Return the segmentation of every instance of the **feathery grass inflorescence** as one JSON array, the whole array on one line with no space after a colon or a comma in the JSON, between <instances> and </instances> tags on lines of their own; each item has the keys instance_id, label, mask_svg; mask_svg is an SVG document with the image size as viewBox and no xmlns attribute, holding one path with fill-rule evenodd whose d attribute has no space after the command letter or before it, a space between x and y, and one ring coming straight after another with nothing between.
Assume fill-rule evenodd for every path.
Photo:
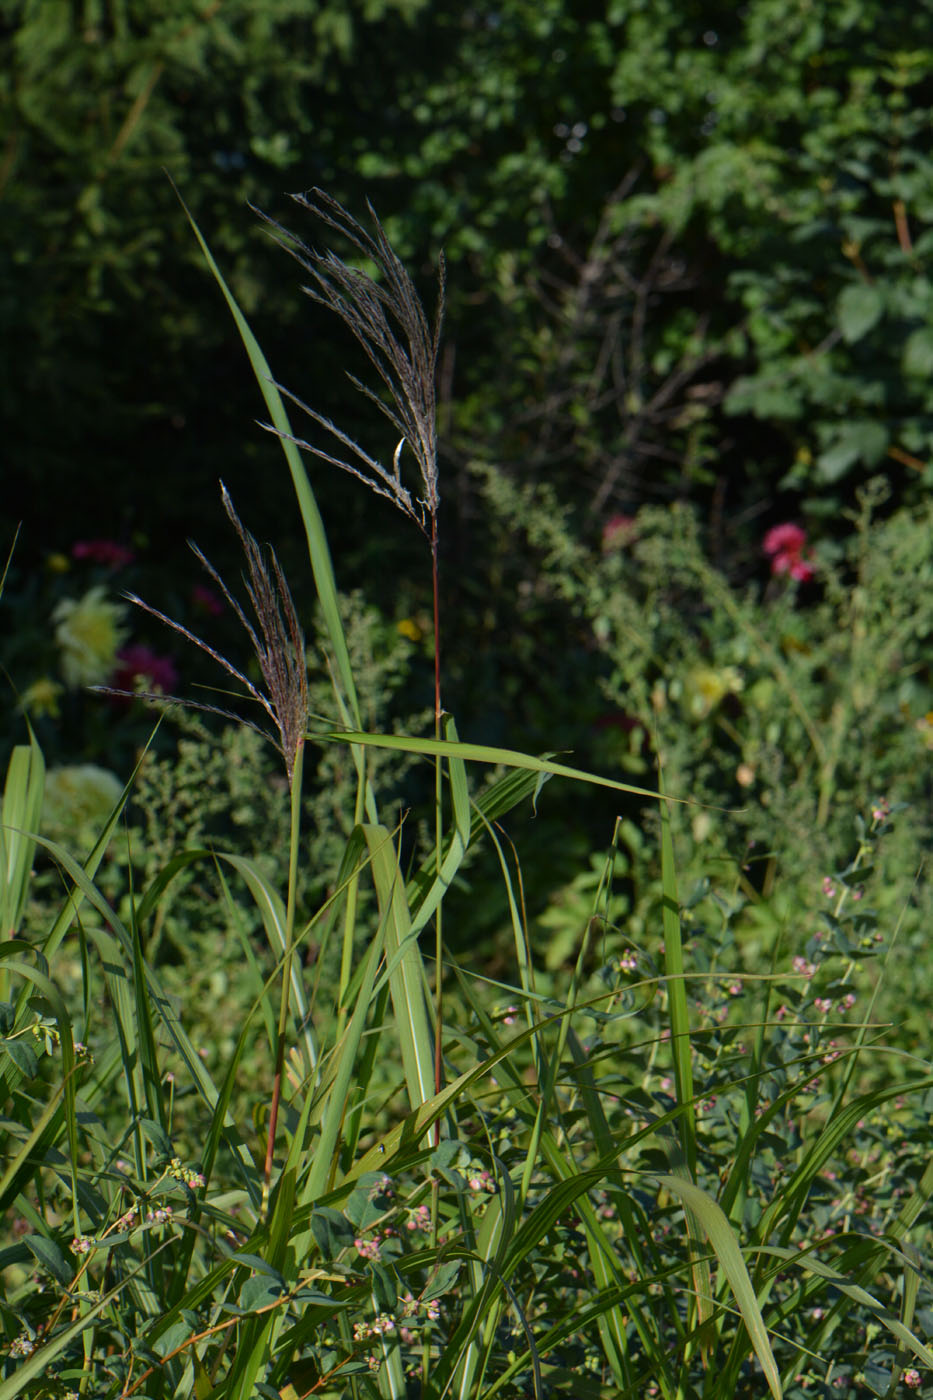
<instances>
[{"instance_id":1,"label":"feathery grass inflorescence","mask_svg":"<svg viewBox=\"0 0 933 1400\"><path fill-rule=\"evenodd\" d=\"M333 454L305 440L294 438L297 446L363 480L377 494L388 498L428 536L433 538L440 499L438 484L435 375L444 307L445 269L443 257L439 259L437 312L432 328L409 274L394 251L372 206L368 205L376 231L371 236L336 200L317 188L308 195L292 195L297 204L346 238L381 274L381 282L344 262L332 252L317 253L267 215L261 215L281 236L276 240L310 273L314 283L302 288L311 299L336 313L354 335L388 392L389 402L353 376L347 375L356 388L378 408L400 435L390 469L369 454L345 432L282 385L276 385L285 396L337 440L360 465ZM421 496L416 502L401 480L401 454L406 442L415 457L421 477Z\"/></svg>"},{"instance_id":2,"label":"feathery grass inflorescence","mask_svg":"<svg viewBox=\"0 0 933 1400\"><path fill-rule=\"evenodd\" d=\"M108 687L93 687L99 692L143 698L203 710L245 724L271 741L283 758L290 788L293 784L297 754L304 741L308 715L307 668L304 637L291 594L274 550L268 546L268 564L255 538L242 525L226 487L221 483L223 506L240 539L247 565L246 591L258 625L258 631L213 565L194 542L189 542L193 552L225 597L248 635L267 691L255 686L243 672L202 638L131 592L124 597L190 641L243 685L247 698L260 705L274 724L271 731L223 708L175 696L121 691Z\"/></svg>"}]
</instances>

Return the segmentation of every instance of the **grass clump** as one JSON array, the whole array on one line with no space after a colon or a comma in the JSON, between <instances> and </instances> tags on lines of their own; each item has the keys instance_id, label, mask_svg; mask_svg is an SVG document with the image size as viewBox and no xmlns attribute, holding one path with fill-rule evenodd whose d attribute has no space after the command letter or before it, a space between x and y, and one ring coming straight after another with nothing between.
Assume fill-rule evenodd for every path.
<instances>
[{"instance_id":1,"label":"grass clump","mask_svg":"<svg viewBox=\"0 0 933 1400\"><path fill-rule=\"evenodd\" d=\"M928 1061L878 1014L899 921L884 905L884 855L915 818L879 793L866 809L834 774L819 888L791 881L778 919L779 863L765 898L738 857L706 860L692 823L729 817L689 803L669 731L658 724L667 796L641 751L636 783L589 774L549 758L464 742L441 706L437 661L433 734L367 729L353 662L360 654L335 585L322 525L275 379L204 245L244 339L294 480L316 584L330 696L307 675L305 638L284 577L223 499L244 552L252 619L210 565L211 577L246 630L254 661L236 663L178 623L266 714L283 769L276 784L253 731L227 730L212 757L198 717L177 772L195 814L194 774L203 756L209 807L245 803L256 844L247 854L202 818L196 843L159 844L151 816L171 801L168 770L143 756L87 853L40 835L45 760L34 737L12 753L3 801L0 1044L4 1154L0 1198L9 1226L0 1250L6 1347L0 1397L334 1397L703 1396L899 1395L928 1384L930 1291L923 1246L932 1188L927 1126L933 1079ZM323 195L307 205L381 270L382 282L329 256L307 255L320 298L354 324L396 407L379 402L418 458L439 626L433 376L438 344L377 222L374 239ZM548 801L555 781L588 784L654 804L655 826L619 821L552 921L559 957L540 948L527 919L522 870L501 823L518 805ZM477 846L494 853L513 956L507 973L450 951L441 917ZM302 786L310 753L320 765L344 759L328 841L303 835ZM393 798L393 778L428 759L434 767L434 802L416 840ZM35 859L58 871L61 897L29 890ZM388 313L411 335L382 360ZM380 493L402 500L398 450ZM326 877L307 869L309 852L330 862Z\"/></svg>"}]
</instances>

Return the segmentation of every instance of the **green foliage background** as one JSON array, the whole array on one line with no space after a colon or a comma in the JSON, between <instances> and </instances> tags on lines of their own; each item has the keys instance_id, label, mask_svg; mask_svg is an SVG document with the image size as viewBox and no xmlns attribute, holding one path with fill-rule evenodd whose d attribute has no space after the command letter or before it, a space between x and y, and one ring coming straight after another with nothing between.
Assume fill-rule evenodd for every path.
<instances>
[{"instance_id":1,"label":"green foliage background","mask_svg":"<svg viewBox=\"0 0 933 1400\"><path fill-rule=\"evenodd\" d=\"M370 444L379 420L345 380L356 349L298 290L296 271L247 206L263 208L313 242L319 232L292 219L285 192L320 184L359 212L370 197L401 255L430 289L437 250L448 256L449 307L439 377L446 700L486 742L565 746L598 766L620 714L647 724L659 672L676 691L697 667L742 669L744 690L692 731L683 780L704 781L701 736L710 730L711 800L733 805L745 794L718 788L753 739L725 735L732 705L748 723L769 684L730 637L736 616L748 617L767 574L760 543L768 524L795 517L821 542L825 570L798 602L769 593L757 618L777 658L793 633L805 688L833 673L832 627L851 627L855 491L879 476L889 485L872 518L892 525L876 555L890 560L878 616L913 616L913 640L882 670L863 710L904 736L917 801L925 791L917 726L932 708L922 608L895 584L907 520L914 581L928 568L921 523L931 480L933 330L930 33L923 7L866 0L751 0L743 6L675 0L516 0L460 6L381 0L352 4L314 0L0 1L2 264L4 479L0 524L8 539L21 519L8 663L21 690L34 679L23 659L49 649L27 624L39 601L33 565L82 536L114 536L137 550L131 586L184 619L194 573L183 543L192 534L223 569L232 544L216 510L216 480L222 475L254 530L275 540L288 574L302 586L301 549L275 444L251 425L264 410L165 172L192 206L281 380ZM389 627L409 625L403 707L420 712L430 689L428 574L392 515L316 462L311 467L345 588L362 587ZM631 563L600 554L599 535L610 516L678 502L696 513L644 519ZM104 753L111 735L74 696L68 716L73 741ZM564 877L603 831L610 809L597 801L582 818ZM797 829L806 832L820 780L801 758ZM861 695L865 649L842 669ZM567 538L540 549L542 517Z\"/></svg>"},{"instance_id":2,"label":"green foliage background","mask_svg":"<svg viewBox=\"0 0 933 1400\"><path fill-rule=\"evenodd\" d=\"M180 533L179 482L187 516L198 516L220 468L246 481L270 447L244 431L254 400L164 171L194 205L277 369L337 413L347 393L291 275L244 204L288 217L283 191L320 184L351 205L371 196L403 256L423 261L445 246L451 270L442 429L455 462L480 451L524 474L556 480L584 511L686 495L728 511L767 511L777 491L800 493L805 511L832 519L851 484L882 467L909 496L929 485L933 340L929 221L933 207L929 25L923 7L866 0L753 0L742 6L674 0L427 5L417 0L230 0L230 4L129 0L4 0L0 8L2 127L4 414L12 490L3 502L5 524L54 483L55 505L43 500L42 536L63 535L91 518L82 482L91 474L114 531L143 531L164 554ZM463 479L449 535L468 539L471 492ZM154 489L142 520L132 487L142 478ZM24 542L39 547L37 521Z\"/></svg>"}]
</instances>

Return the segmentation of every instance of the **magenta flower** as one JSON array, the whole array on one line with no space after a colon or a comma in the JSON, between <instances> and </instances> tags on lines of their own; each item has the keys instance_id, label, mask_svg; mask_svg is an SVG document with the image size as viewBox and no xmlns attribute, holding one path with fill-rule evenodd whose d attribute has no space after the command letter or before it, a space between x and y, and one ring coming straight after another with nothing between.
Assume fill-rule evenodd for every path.
<instances>
[{"instance_id":1,"label":"magenta flower","mask_svg":"<svg viewBox=\"0 0 933 1400\"><path fill-rule=\"evenodd\" d=\"M803 553L806 542L806 534L802 528L792 523L786 523L773 527L764 537L763 546L764 552L771 558L771 573L776 576L786 574L799 581L804 582L810 581L814 576L812 565Z\"/></svg>"},{"instance_id":2,"label":"magenta flower","mask_svg":"<svg viewBox=\"0 0 933 1400\"><path fill-rule=\"evenodd\" d=\"M94 539L75 542L70 553L75 560L85 560L92 563L105 565L111 569L119 569L131 563L135 557L133 551L115 541L107 539Z\"/></svg>"},{"instance_id":3,"label":"magenta flower","mask_svg":"<svg viewBox=\"0 0 933 1400\"><path fill-rule=\"evenodd\" d=\"M177 683L177 672L171 657L157 654L145 644L134 644L121 649L117 656L117 667L110 682L114 689L135 691L139 680L143 681L145 690L167 695L172 693Z\"/></svg>"}]
</instances>

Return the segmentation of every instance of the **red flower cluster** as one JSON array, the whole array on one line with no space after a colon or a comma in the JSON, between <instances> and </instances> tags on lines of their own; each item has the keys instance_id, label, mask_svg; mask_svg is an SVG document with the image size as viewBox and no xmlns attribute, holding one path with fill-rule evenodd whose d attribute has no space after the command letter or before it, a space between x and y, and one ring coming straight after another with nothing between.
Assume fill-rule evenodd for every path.
<instances>
[{"instance_id":1,"label":"red flower cluster","mask_svg":"<svg viewBox=\"0 0 933 1400\"><path fill-rule=\"evenodd\" d=\"M787 574L792 578L802 582L810 581L814 576L814 570L808 559L804 557L804 548L806 544L806 534L802 528L792 523L785 523L774 527L765 535L763 543L764 552L770 557L772 576Z\"/></svg>"},{"instance_id":2,"label":"red flower cluster","mask_svg":"<svg viewBox=\"0 0 933 1400\"><path fill-rule=\"evenodd\" d=\"M71 550L72 557L76 560L85 560L92 563L101 564L113 569L123 568L135 559L133 551L114 541L106 539L76 541Z\"/></svg>"},{"instance_id":3,"label":"red flower cluster","mask_svg":"<svg viewBox=\"0 0 933 1400\"><path fill-rule=\"evenodd\" d=\"M177 683L177 672L171 657L157 654L144 644L134 644L121 649L117 656L118 664L110 683L116 690L135 691L138 680L142 680L147 691L168 695L172 693Z\"/></svg>"}]
</instances>

